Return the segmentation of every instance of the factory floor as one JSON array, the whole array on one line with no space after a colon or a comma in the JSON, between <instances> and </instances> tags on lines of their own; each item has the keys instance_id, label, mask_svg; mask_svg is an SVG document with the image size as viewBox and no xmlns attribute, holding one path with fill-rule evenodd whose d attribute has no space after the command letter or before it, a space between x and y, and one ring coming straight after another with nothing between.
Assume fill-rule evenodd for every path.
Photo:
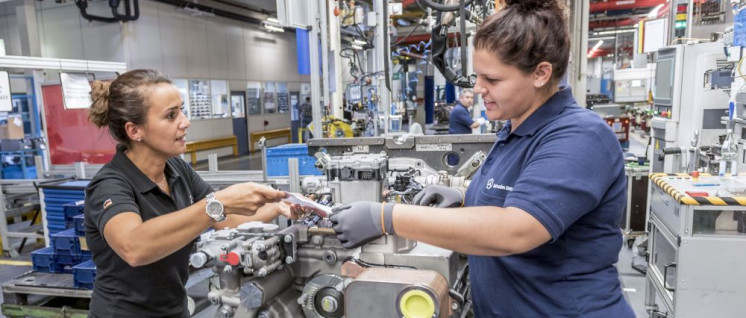
<instances>
[{"instance_id":1,"label":"factory floor","mask_svg":"<svg viewBox=\"0 0 746 318\"><path fill-rule=\"evenodd\" d=\"M637 264L644 263L644 259L638 257L636 245L630 248L625 244L620 251L617 266L622 286L625 296L635 311L638 318L648 317L645 308L645 276L632 267L633 262ZM28 242L22 251L20 256L15 258L0 257L0 283L4 283L32 270L30 259L30 251L44 246L35 242ZM230 157L219 158L218 170L258 170L262 169L261 153L256 153L236 158ZM644 156L648 137L640 132L631 132L630 137L630 144L629 151L637 156ZM204 318L213 317L217 306L207 306L206 308L196 313L194 317ZM190 295L197 296L206 295L207 287L203 284L190 288ZM197 163L195 170L207 170L207 161ZM2 294L0 294L0 302L2 302Z\"/></svg>"}]
</instances>

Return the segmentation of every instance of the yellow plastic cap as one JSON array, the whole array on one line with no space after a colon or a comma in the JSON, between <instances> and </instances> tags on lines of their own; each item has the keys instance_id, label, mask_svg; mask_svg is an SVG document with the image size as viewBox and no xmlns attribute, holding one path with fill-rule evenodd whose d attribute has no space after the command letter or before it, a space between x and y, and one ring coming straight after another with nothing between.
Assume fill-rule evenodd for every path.
<instances>
[{"instance_id":1,"label":"yellow plastic cap","mask_svg":"<svg viewBox=\"0 0 746 318\"><path fill-rule=\"evenodd\" d=\"M435 304L431 296L427 293L421 290L414 289L408 291L401 297L399 305L402 314L404 318L432 318L435 313Z\"/></svg>"}]
</instances>

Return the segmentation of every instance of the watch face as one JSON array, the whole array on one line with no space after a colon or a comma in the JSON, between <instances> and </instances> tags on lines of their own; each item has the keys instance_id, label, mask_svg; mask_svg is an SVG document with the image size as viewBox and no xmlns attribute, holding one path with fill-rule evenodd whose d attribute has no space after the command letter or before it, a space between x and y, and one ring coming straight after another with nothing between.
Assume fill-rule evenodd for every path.
<instances>
[{"instance_id":1,"label":"watch face","mask_svg":"<svg viewBox=\"0 0 746 318\"><path fill-rule=\"evenodd\" d=\"M223 214L223 207L221 203L217 201L209 201L211 202L207 202L206 210L207 214L214 218L219 216Z\"/></svg>"}]
</instances>

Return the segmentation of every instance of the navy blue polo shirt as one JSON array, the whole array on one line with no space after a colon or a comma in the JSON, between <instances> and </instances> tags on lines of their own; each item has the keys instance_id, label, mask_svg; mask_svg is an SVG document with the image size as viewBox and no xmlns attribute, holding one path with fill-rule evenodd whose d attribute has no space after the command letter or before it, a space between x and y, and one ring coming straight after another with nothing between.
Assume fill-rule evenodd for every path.
<instances>
[{"instance_id":1,"label":"navy blue polo shirt","mask_svg":"<svg viewBox=\"0 0 746 318\"><path fill-rule=\"evenodd\" d=\"M449 134L472 134L472 128L470 127L474 122L472 118L468 109L459 102L456 104L451 112L449 120Z\"/></svg>"},{"instance_id":2,"label":"navy blue polo shirt","mask_svg":"<svg viewBox=\"0 0 746 318\"><path fill-rule=\"evenodd\" d=\"M550 241L528 252L503 257L469 256L471 282L476 317L635 317L634 313L623 297L615 265L622 242L622 236L618 225L626 202L626 181L621 147L610 127L596 114L578 106L569 89L562 89L531 115L511 134L511 121L497 134L498 138L486 160L471 182L466 195L465 206L491 206L520 208L536 218L552 235Z\"/></svg>"}]
</instances>

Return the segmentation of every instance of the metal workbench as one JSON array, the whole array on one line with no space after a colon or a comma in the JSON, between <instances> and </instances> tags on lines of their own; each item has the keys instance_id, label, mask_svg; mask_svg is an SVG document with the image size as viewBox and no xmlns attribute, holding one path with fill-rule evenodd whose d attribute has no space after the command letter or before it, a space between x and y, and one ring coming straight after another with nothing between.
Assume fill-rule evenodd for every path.
<instances>
[{"instance_id":1,"label":"metal workbench","mask_svg":"<svg viewBox=\"0 0 746 318\"><path fill-rule=\"evenodd\" d=\"M731 177L723 178L711 176L692 177L686 174L651 174L650 179L649 255L647 272L646 305L652 317L742 317L746 311L746 273L743 269L746 259L746 177Z\"/></svg>"}]
</instances>

